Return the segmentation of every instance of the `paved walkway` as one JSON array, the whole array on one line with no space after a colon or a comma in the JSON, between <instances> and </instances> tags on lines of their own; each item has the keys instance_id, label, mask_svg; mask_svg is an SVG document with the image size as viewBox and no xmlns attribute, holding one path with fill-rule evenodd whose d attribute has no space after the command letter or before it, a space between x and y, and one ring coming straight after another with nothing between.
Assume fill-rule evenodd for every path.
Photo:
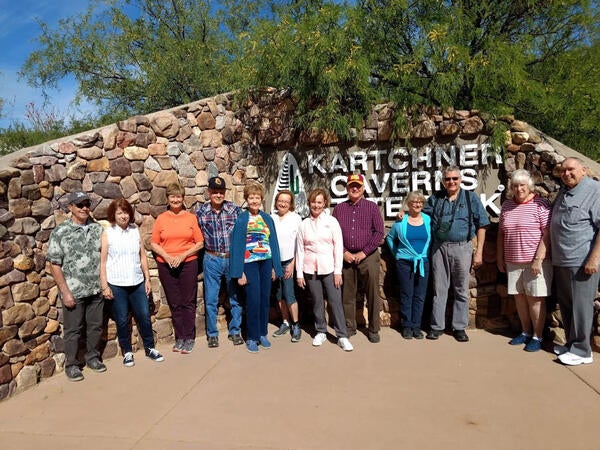
<instances>
[{"instance_id":1,"label":"paved walkway","mask_svg":"<svg viewBox=\"0 0 600 450\"><path fill-rule=\"evenodd\" d=\"M245 347L233 347L226 339L218 349L208 349L201 337L192 355L172 354L168 346L161 346L167 360L157 364L136 353L136 367L123 368L120 357L107 361L108 373L98 374L85 370L86 381L71 384L62 373L0 404L0 449L146 449L237 449L591 449L600 447L596 428L600 420L600 355L594 364L570 369L554 362L554 356L545 352L530 354L507 345L507 338L476 329L470 332L471 342L463 345L447 335L436 341L404 341L395 330L383 329L381 344L370 344L362 334L352 338L356 351L346 354L331 341L315 349L306 333L299 344L292 344L288 337L273 341L273 348L255 355L245 351Z\"/></svg>"}]
</instances>

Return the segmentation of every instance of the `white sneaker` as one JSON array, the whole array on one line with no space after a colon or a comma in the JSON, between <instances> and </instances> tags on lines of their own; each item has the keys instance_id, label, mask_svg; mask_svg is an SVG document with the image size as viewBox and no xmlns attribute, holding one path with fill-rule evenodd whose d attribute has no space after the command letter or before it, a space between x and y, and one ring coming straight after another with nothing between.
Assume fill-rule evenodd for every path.
<instances>
[{"instance_id":1,"label":"white sneaker","mask_svg":"<svg viewBox=\"0 0 600 450\"><path fill-rule=\"evenodd\" d=\"M573 366L584 364L589 364L593 362L593 356L586 357L582 357L578 355L574 354L570 352L566 352L558 356L560 362L566 365Z\"/></svg>"},{"instance_id":2,"label":"white sneaker","mask_svg":"<svg viewBox=\"0 0 600 450\"><path fill-rule=\"evenodd\" d=\"M126 352L123 359L123 365L127 367L131 367L135 365L134 360L134 356L132 352Z\"/></svg>"},{"instance_id":3,"label":"white sneaker","mask_svg":"<svg viewBox=\"0 0 600 450\"><path fill-rule=\"evenodd\" d=\"M568 348L566 346L560 345L555 345L553 349L554 354L558 356L568 352Z\"/></svg>"},{"instance_id":4,"label":"white sneaker","mask_svg":"<svg viewBox=\"0 0 600 450\"><path fill-rule=\"evenodd\" d=\"M317 333L313 340L312 345L315 346L321 346L327 339L326 334L324 333Z\"/></svg>"},{"instance_id":5,"label":"white sneaker","mask_svg":"<svg viewBox=\"0 0 600 450\"><path fill-rule=\"evenodd\" d=\"M348 338L344 337L342 337L338 339L338 346L342 348L345 351L349 352L353 350L354 349Z\"/></svg>"}]
</instances>

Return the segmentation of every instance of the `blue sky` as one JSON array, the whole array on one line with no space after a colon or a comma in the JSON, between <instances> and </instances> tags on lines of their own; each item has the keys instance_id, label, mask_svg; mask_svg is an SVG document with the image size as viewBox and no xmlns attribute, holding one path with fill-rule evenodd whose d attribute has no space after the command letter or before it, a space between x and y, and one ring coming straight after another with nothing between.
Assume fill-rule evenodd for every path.
<instances>
[{"instance_id":1,"label":"blue sky","mask_svg":"<svg viewBox=\"0 0 600 450\"><path fill-rule=\"evenodd\" d=\"M19 80L17 73L21 68L28 55L36 49L35 39L40 33L40 28L38 20L48 24L51 29L56 29L59 19L75 15L84 12L90 2L86 0L0 0L0 98L4 99L4 106L1 112L0 123L0 128L5 128L15 121L27 124L25 113L26 105L31 102L41 106L43 102L41 91L28 86L24 80ZM58 112L64 117L76 116L90 110L89 106L74 107L71 103L75 96L76 86L74 81L66 80L60 84L59 90L50 92L50 101L49 110Z\"/></svg>"}]
</instances>

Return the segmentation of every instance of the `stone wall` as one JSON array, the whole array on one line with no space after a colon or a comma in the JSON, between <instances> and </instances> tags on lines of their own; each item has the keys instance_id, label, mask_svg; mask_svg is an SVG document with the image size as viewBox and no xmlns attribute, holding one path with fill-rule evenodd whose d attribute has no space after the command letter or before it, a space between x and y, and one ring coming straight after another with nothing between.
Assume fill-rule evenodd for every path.
<instances>
[{"instance_id":1,"label":"stone wall","mask_svg":"<svg viewBox=\"0 0 600 450\"><path fill-rule=\"evenodd\" d=\"M217 175L223 177L228 184L227 198L242 206L244 183L252 179L264 184L270 197L273 193L276 169L282 153L290 149L300 153L306 149L327 151L331 146L354 145L365 147L391 141L395 110L392 105L377 105L361 130L354 130L355 142L345 144L334 134L296 131L291 124L295 105L287 95L271 91L259 101L251 101L234 110L232 96L222 95L146 116L136 116L106 127L19 151L2 159L0 166L0 399L21 391L63 369L64 358L61 334L62 311L57 289L44 259L51 230L66 219L65 202L68 192L86 190L92 200L92 214L98 220L106 220L106 210L112 199L125 197L135 206L137 223L147 244L155 218L166 209L165 186L178 179L185 187L185 205L192 211L205 201L208 178ZM512 127L507 136L504 167L507 172L523 167L533 171L540 194L553 199L558 189L556 166L566 156L558 143L553 143L523 122L508 117L502 119ZM502 283L498 284L495 263L495 228L492 224L485 247L485 265L472 276L471 324L493 330L515 328L515 308ZM459 111L428 108L411 115L409 132L404 138L423 145L438 138L449 142L456 139L487 140L490 129L488 119L477 111ZM152 321L157 341L173 340L170 312L160 285L154 260L150 257L152 284ZM391 274L386 270L389 257L383 245L382 295L384 299L383 324L397 325L398 313ZM104 358L114 357L118 352L115 324L107 318ZM198 336L205 335L202 274L199 278L197 321ZM554 311L549 320L552 336L560 340L560 318ZM220 327L226 329L225 316L221 309ZM134 325L134 343L141 348Z\"/></svg>"}]
</instances>

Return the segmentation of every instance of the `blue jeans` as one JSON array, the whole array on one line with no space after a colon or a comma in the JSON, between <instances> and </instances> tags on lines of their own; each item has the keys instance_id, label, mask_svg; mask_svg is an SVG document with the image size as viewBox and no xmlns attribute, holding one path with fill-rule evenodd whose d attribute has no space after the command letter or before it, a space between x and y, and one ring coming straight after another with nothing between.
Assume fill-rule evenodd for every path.
<instances>
[{"instance_id":1,"label":"blue jeans","mask_svg":"<svg viewBox=\"0 0 600 450\"><path fill-rule=\"evenodd\" d=\"M273 265L271 260L267 259L244 264L244 270L247 280L245 287L246 297L246 320L247 340L251 340L258 341L261 336L267 336L267 331L270 305L271 279Z\"/></svg>"},{"instance_id":2,"label":"blue jeans","mask_svg":"<svg viewBox=\"0 0 600 450\"><path fill-rule=\"evenodd\" d=\"M154 347L154 339L150 317L148 300L145 290L145 283L143 282L135 286L116 286L109 283L114 298L112 306L113 317L116 323L118 340L123 354L132 351L131 337L129 326L129 313L132 312L136 322L138 330L142 338L143 344L145 349L149 349Z\"/></svg>"},{"instance_id":3,"label":"blue jeans","mask_svg":"<svg viewBox=\"0 0 600 450\"><path fill-rule=\"evenodd\" d=\"M399 259L401 260L396 260L396 266L400 291L400 299L402 326L413 329L420 329L424 304L427 288L429 272L429 262L426 258L424 261L424 276L422 277L414 271L413 261Z\"/></svg>"},{"instance_id":4,"label":"blue jeans","mask_svg":"<svg viewBox=\"0 0 600 450\"><path fill-rule=\"evenodd\" d=\"M287 280L283 276L276 279L275 283L276 285L276 299L279 301L285 299L286 304L289 305L296 303L295 290L295 282L293 276ZM292 260L282 261L282 269L285 274L286 267L290 264Z\"/></svg>"},{"instance_id":5,"label":"blue jeans","mask_svg":"<svg viewBox=\"0 0 600 450\"><path fill-rule=\"evenodd\" d=\"M229 273L229 258L222 258L205 252L203 264L204 280L204 291L206 326L206 332L208 337L213 337L218 336L217 319L219 293L222 279L225 278L229 297L229 302L231 310L231 320L229 324L229 334L240 334L241 330L242 308L238 300L237 291L237 282L231 279Z\"/></svg>"}]
</instances>

